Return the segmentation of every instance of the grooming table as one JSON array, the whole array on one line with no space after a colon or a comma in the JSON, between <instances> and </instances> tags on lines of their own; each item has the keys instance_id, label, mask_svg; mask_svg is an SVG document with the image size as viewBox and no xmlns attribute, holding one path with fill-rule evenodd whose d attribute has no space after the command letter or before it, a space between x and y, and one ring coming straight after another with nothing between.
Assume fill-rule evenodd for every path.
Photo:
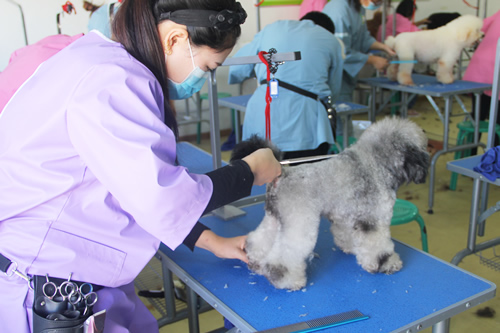
<instances>
[{"instance_id":1,"label":"grooming table","mask_svg":"<svg viewBox=\"0 0 500 333\"><path fill-rule=\"evenodd\" d=\"M252 332L307 321L357 309L371 318L325 330L325 332L415 332L434 325L435 332L445 332L445 320L467 309L493 298L497 287L492 283L412 247L396 241L396 249L404 263L403 270L392 275L366 273L357 263L354 256L345 254L334 246L328 222L322 219L318 241L315 251L319 256L311 261L308 270L308 282L303 290L292 292L275 289L264 277L252 274L244 263L237 260L219 259L209 252L196 248L194 253L182 246L172 251L162 244L158 253L165 268L178 276L188 286L188 313L190 332L198 332L197 294L243 332ZM263 202L243 208L247 215L226 222L210 214L200 220L221 236L234 236L247 234L259 224L264 214ZM178 148L179 161L193 172L205 172L211 169L211 156L187 143L179 143ZM256 193L262 193L265 189L261 186L254 189Z\"/></svg>"},{"instance_id":2,"label":"grooming table","mask_svg":"<svg viewBox=\"0 0 500 333\"><path fill-rule=\"evenodd\" d=\"M370 107L362 105L349 102L338 102L334 104L337 110L337 115L343 118L344 122L343 131L343 143L344 149L348 146L349 130L348 124L352 121L353 114L368 113ZM234 109L241 112L246 112L246 108L249 100L252 95L248 93L248 95L235 96L223 98L219 99L219 105ZM236 118L236 123L234 127L238 129L236 133L238 139L239 137L239 130L240 118L239 113Z\"/></svg>"},{"instance_id":3,"label":"grooming table","mask_svg":"<svg viewBox=\"0 0 500 333\"><path fill-rule=\"evenodd\" d=\"M491 89L492 85L480 83L459 80L449 84L445 84L438 82L434 76L419 75L413 74L412 78L415 84L414 86L409 86L401 85L395 81L391 81L385 77L379 77L373 78L361 79L358 81L371 86L372 94L370 112L370 119L373 123L378 110L376 108L376 94L377 88L386 89L392 91L391 97L397 92L401 92L401 116L406 118L407 114L408 94L425 95L444 125L443 134L443 149L435 153L431 161L431 168L429 184L428 213L433 214L433 209L435 178L435 170L437 160L442 154L457 151L470 149L482 145L479 141L479 122L474 122L458 95L472 93L476 95L476 114L474 119L479 119L480 100L479 96L483 91ZM470 144L466 144L449 148L449 124L451 116L459 116L461 115L466 116L474 123L475 127L474 142ZM460 104L463 114L452 114L452 102L454 98ZM434 97L444 98L445 104L445 109L443 114L433 98ZM390 99L390 98L378 109L380 110L385 107Z\"/></svg>"},{"instance_id":4,"label":"grooming table","mask_svg":"<svg viewBox=\"0 0 500 333\"><path fill-rule=\"evenodd\" d=\"M469 255L474 254L500 244L500 237L488 240L482 243L476 244L476 234L484 236L484 221L494 213L500 211L500 202L486 210L486 203L487 196L482 196L483 202L481 202L481 187L487 194L487 188L489 184L500 186L500 178L493 182L489 180L480 173L476 172L472 169L480 163L482 155L478 155L462 159L451 161L447 163L447 170L473 178L473 187L471 205L469 224L469 228L467 244L467 248L457 253L451 262L457 266L463 258ZM494 268L500 270L500 258L495 258ZM483 204L483 208L479 207Z\"/></svg>"}]
</instances>

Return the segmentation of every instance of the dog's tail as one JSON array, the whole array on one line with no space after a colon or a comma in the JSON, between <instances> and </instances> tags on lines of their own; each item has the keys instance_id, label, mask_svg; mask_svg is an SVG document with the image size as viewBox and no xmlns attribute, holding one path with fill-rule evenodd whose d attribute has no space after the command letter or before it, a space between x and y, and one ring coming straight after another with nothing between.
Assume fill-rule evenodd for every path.
<instances>
[{"instance_id":1,"label":"dog's tail","mask_svg":"<svg viewBox=\"0 0 500 333\"><path fill-rule=\"evenodd\" d=\"M282 158L282 152L274 145L268 140L266 140L254 134L248 139L237 144L234 148L231 155L230 161L239 160L259 149L264 148L270 148L273 152L274 155L279 162Z\"/></svg>"},{"instance_id":2,"label":"dog's tail","mask_svg":"<svg viewBox=\"0 0 500 333\"><path fill-rule=\"evenodd\" d=\"M395 38L394 36L391 36L387 37L384 43L392 49L394 49L396 43Z\"/></svg>"}]
</instances>

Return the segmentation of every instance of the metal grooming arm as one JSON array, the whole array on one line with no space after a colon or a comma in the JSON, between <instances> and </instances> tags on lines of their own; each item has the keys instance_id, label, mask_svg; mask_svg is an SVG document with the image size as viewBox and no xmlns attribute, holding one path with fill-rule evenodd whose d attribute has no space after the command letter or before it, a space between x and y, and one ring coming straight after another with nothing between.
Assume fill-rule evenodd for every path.
<instances>
[{"instance_id":1,"label":"metal grooming arm","mask_svg":"<svg viewBox=\"0 0 500 333\"><path fill-rule=\"evenodd\" d=\"M9 2L18 7L21 15L21 18L23 26L23 31L24 35L25 45L28 45L28 41L27 34L26 26L24 14L22 7L22 6L15 1L11 0L6 0Z\"/></svg>"},{"instance_id":2,"label":"metal grooming arm","mask_svg":"<svg viewBox=\"0 0 500 333\"><path fill-rule=\"evenodd\" d=\"M220 125L218 111L219 110L217 94L217 89L216 70L209 71L208 90L208 97L210 117L211 150L213 158L213 168L216 169L222 167L222 160L220 146ZM226 220L245 214L242 210L234 206L227 205L225 206L213 211L214 214ZM222 66L242 65L251 64L257 64L262 63L259 57L257 55L253 56L249 56L232 58L226 59ZM300 52L279 53L274 54L270 57L272 62L283 62L300 60L301 56Z\"/></svg>"}]
</instances>

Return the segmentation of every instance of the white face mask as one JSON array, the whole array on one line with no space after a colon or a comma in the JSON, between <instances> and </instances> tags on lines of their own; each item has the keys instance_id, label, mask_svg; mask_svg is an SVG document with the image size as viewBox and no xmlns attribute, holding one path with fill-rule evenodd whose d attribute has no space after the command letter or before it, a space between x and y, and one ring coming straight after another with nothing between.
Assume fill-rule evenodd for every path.
<instances>
[{"instance_id":1,"label":"white face mask","mask_svg":"<svg viewBox=\"0 0 500 333\"><path fill-rule=\"evenodd\" d=\"M188 40L188 45L190 53L193 66L193 69L184 80L180 83L174 82L169 78L167 83L169 92L169 98L175 100L184 99L188 98L197 92L201 90L208 76L208 72L203 71L200 67L196 66L194 62L194 59L189 39Z\"/></svg>"}]
</instances>

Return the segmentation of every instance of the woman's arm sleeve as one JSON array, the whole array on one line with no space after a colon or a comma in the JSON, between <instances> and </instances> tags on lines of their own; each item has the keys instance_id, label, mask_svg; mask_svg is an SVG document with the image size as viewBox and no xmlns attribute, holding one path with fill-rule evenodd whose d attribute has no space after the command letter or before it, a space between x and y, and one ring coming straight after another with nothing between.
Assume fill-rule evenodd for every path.
<instances>
[{"instance_id":1,"label":"woman's arm sleeve","mask_svg":"<svg viewBox=\"0 0 500 333\"><path fill-rule=\"evenodd\" d=\"M204 214L237 200L250 195L254 179L254 176L250 168L246 162L242 160L237 160L228 165L205 174L211 179L213 187L212 195L206 208Z\"/></svg>"},{"instance_id":2,"label":"woman's arm sleeve","mask_svg":"<svg viewBox=\"0 0 500 333\"><path fill-rule=\"evenodd\" d=\"M231 164L207 173L213 184L213 191L209 202L203 214L205 214L215 209L242 198L250 195L254 179L253 173L247 163L242 160L238 160L231 163ZM184 240L182 243L192 250L194 249L196 241L197 241L203 231L210 229L199 222L198 222Z\"/></svg>"}]
</instances>

